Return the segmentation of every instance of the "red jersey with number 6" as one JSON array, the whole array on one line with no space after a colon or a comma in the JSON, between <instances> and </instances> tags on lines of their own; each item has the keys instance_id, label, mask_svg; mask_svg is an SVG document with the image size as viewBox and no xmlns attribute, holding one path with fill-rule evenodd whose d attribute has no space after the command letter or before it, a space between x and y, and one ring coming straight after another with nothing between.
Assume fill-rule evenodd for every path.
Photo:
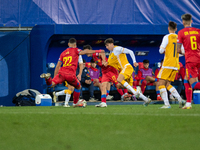
<instances>
[{"instance_id":1,"label":"red jersey with number 6","mask_svg":"<svg viewBox=\"0 0 200 150\"><path fill-rule=\"evenodd\" d=\"M189 62L199 62L200 60L200 30L196 28L192 27L187 27L183 29L178 32L178 39L177 43L183 44L185 51L185 57L186 63Z\"/></svg>"},{"instance_id":2,"label":"red jersey with number 6","mask_svg":"<svg viewBox=\"0 0 200 150\"><path fill-rule=\"evenodd\" d=\"M74 74L72 73L76 74L76 71L78 62L79 54L81 50L77 48L67 48L66 50L62 52L59 58L59 62L60 60L63 64L63 65L59 70L59 72L61 72L65 74L70 74L68 73Z\"/></svg>"}]
</instances>

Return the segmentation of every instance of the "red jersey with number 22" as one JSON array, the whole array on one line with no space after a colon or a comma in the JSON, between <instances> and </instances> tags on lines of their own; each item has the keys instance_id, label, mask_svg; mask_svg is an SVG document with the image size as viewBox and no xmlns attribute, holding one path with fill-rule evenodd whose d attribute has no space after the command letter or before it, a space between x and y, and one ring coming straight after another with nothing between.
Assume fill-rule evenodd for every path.
<instances>
[{"instance_id":1,"label":"red jersey with number 22","mask_svg":"<svg viewBox=\"0 0 200 150\"><path fill-rule=\"evenodd\" d=\"M66 50L62 52L59 58L59 62L60 60L63 64L64 65L60 68L59 72L61 72L65 74L70 74L68 73L74 74L72 73L76 74L76 71L78 62L79 54L81 50L77 48L67 48Z\"/></svg>"},{"instance_id":2,"label":"red jersey with number 22","mask_svg":"<svg viewBox=\"0 0 200 150\"><path fill-rule=\"evenodd\" d=\"M177 43L183 44L185 51L185 57L186 63L189 62L199 62L200 60L200 30L196 28L192 27L187 27L183 29L178 32L178 39Z\"/></svg>"}]
</instances>

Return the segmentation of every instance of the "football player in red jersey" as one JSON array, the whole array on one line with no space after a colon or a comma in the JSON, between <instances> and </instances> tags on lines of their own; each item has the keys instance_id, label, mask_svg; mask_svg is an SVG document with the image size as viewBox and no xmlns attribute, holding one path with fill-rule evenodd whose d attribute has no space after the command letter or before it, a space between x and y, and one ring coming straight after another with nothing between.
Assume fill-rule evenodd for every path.
<instances>
[{"instance_id":1,"label":"football player in red jersey","mask_svg":"<svg viewBox=\"0 0 200 150\"><path fill-rule=\"evenodd\" d=\"M184 80L185 91L187 100L186 105L182 108L185 109L191 109L192 89L200 89L200 82L198 82L198 70L200 67L200 30L191 26L192 22L192 15L190 14L185 14L181 16L183 25L184 25L184 29L180 30L178 33L177 49L178 53L182 53L181 48L182 44L184 46L185 52L186 72L186 77ZM189 80L189 84L188 82Z\"/></svg>"},{"instance_id":2,"label":"football player in red jersey","mask_svg":"<svg viewBox=\"0 0 200 150\"><path fill-rule=\"evenodd\" d=\"M53 79L49 76L47 74L43 74L42 73L41 78L45 78L47 85L52 86L50 87L55 87L57 84L62 83L65 81L68 81L66 82L74 87L75 87L73 98L73 107L75 107L79 106L78 100L79 100L81 85L79 81L76 76L76 72L79 56L80 55L97 53L101 53L103 63L105 63L105 55L104 50L95 50L97 51L87 49L83 50L83 51L77 48L76 41L76 39L72 38L70 38L68 44L69 48L68 48L62 52L60 56L54 72L54 77ZM66 96L70 99L72 91L69 89L67 90L65 90ZM69 104L64 104L67 105Z\"/></svg>"},{"instance_id":3,"label":"football player in red jersey","mask_svg":"<svg viewBox=\"0 0 200 150\"><path fill-rule=\"evenodd\" d=\"M94 106L97 107L107 107L106 101L106 97L108 93L107 90L110 85L110 81L111 82L116 85L117 85L117 78L119 73L118 72L114 67L110 66L105 67L103 64L102 59L104 56L102 56L102 53L95 53L91 54L91 53L86 55L89 57L93 57L92 58L97 64L101 69L102 73L102 77L101 81L102 85L101 90L101 103L97 105ZM127 89L124 89L124 93L122 89L117 89L118 93L121 95L121 99L128 98L130 96ZM91 49L93 48L89 45L85 45L83 48L83 50L86 49ZM105 57L106 62L107 60L107 58Z\"/></svg>"}]
</instances>

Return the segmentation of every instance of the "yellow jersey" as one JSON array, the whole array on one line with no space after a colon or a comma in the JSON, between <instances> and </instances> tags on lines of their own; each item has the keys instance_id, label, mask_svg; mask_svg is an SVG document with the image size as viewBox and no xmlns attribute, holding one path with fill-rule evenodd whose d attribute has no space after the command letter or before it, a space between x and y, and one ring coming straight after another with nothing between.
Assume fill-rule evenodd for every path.
<instances>
[{"instance_id":1,"label":"yellow jersey","mask_svg":"<svg viewBox=\"0 0 200 150\"><path fill-rule=\"evenodd\" d=\"M130 53L129 50L120 46L115 46L113 50L110 54L107 63L108 61L108 65L113 67L120 71L126 66L124 65L128 65L128 64L130 65L128 60L126 56L126 53ZM136 62L135 59L134 53L133 55L131 51L132 56L131 56L133 60L133 63Z\"/></svg>"},{"instance_id":2,"label":"yellow jersey","mask_svg":"<svg viewBox=\"0 0 200 150\"><path fill-rule=\"evenodd\" d=\"M163 38L160 48L160 53L164 53L165 51L165 54L163 62L162 68L166 68L171 69L178 70L179 60L179 54L177 52L177 36L178 38L177 34L173 33L172 33L165 35Z\"/></svg>"}]
</instances>

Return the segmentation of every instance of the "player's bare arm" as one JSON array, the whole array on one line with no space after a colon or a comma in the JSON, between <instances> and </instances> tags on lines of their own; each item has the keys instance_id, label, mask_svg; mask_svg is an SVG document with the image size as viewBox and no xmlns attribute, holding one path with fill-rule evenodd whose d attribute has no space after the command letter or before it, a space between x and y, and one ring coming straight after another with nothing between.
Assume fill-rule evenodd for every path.
<instances>
[{"instance_id":1,"label":"player's bare arm","mask_svg":"<svg viewBox=\"0 0 200 150\"><path fill-rule=\"evenodd\" d=\"M77 76L78 80L81 81L81 77L83 69L83 63L79 63L79 74Z\"/></svg>"},{"instance_id":2,"label":"player's bare arm","mask_svg":"<svg viewBox=\"0 0 200 150\"><path fill-rule=\"evenodd\" d=\"M55 69L54 74L54 78L58 73L59 69L61 68L62 63L63 62L59 61L58 62Z\"/></svg>"},{"instance_id":3,"label":"player's bare arm","mask_svg":"<svg viewBox=\"0 0 200 150\"><path fill-rule=\"evenodd\" d=\"M106 68L108 66L108 62L105 62L104 65Z\"/></svg>"},{"instance_id":4,"label":"player's bare arm","mask_svg":"<svg viewBox=\"0 0 200 150\"><path fill-rule=\"evenodd\" d=\"M79 55L83 55L97 53L101 53L105 50L93 50L86 49L82 50L79 54Z\"/></svg>"},{"instance_id":5,"label":"player's bare arm","mask_svg":"<svg viewBox=\"0 0 200 150\"><path fill-rule=\"evenodd\" d=\"M102 50L101 51L99 54L102 59L102 64L103 66L106 62L106 59L105 52L106 51Z\"/></svg>"},{"instance_id":6,"label":"player's bare arm","mask_svg":"<svg viewBox=\"0 0 200 150\"><path fill-rule=\"evenodd\" d=\"M181 54L182 54L181 48L182 44L177 44L177 52Z\"/></svg>"}]
</instances>

